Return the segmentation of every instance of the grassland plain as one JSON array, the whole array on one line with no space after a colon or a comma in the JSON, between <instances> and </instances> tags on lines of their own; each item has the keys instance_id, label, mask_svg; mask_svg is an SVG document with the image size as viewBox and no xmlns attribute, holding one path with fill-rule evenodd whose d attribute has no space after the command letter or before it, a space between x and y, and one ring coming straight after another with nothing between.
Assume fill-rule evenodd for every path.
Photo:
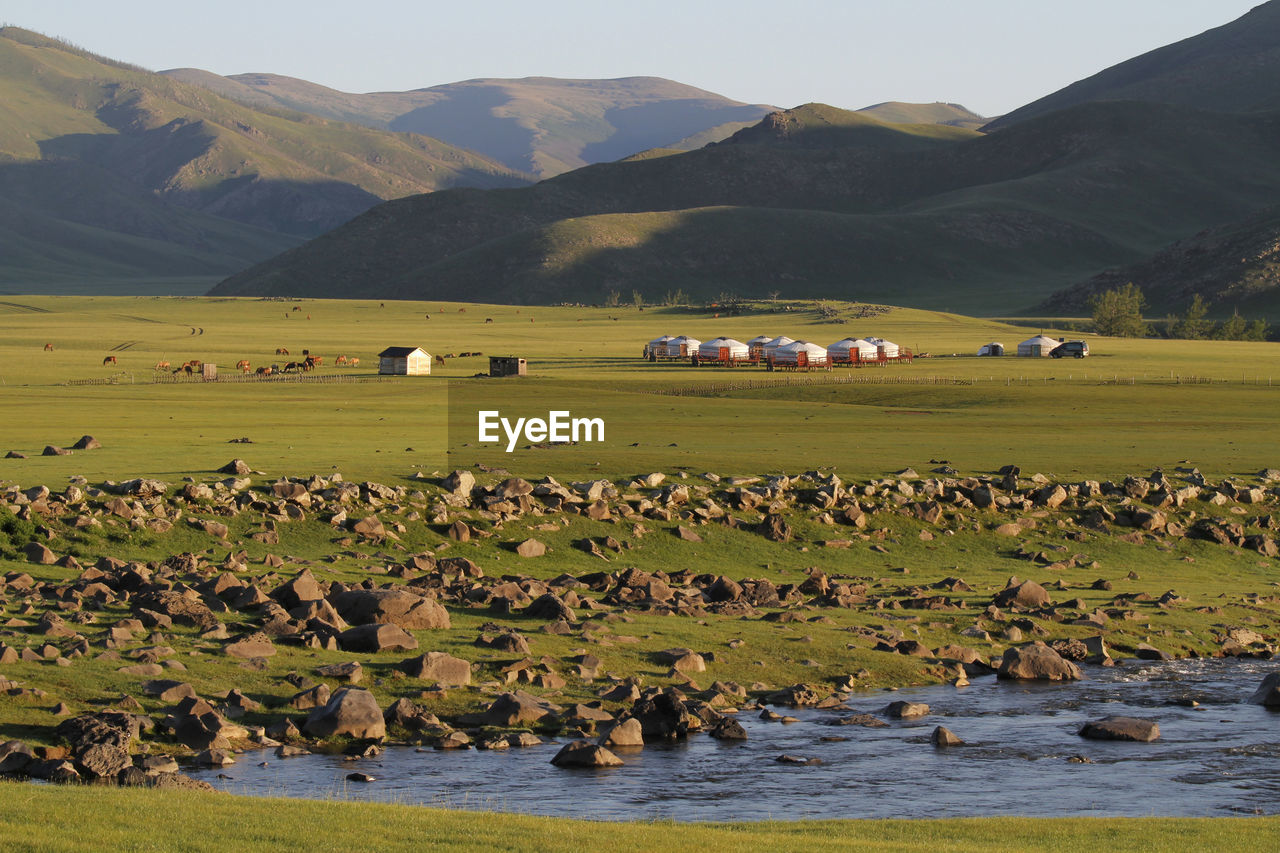
<instances>
[{"instance_id":1,"label":"grassland plain","mask_svg":"<svg viewBox=\"0 0 1280 853\"><path fill-rule=\"evenodd\" d=\"M1079 361L951 357L994 339L1013 345L1028 330L935 312L838 306L847 323L823 321L811 303L780 303L737 318L674 310L500 307L471 304L60 297L15 297L0 305L0 450L17 449L29 457L0 460L0 481L61 491L76 474L93 484L142 476L216 482L214 470L236 455L249 460L260 492L280 476L342 475L438 494L438 474L469 467L489 486L507 474L625 482L651 471L667 472L671 482L707 483L699 474L758 475L835 470L847 483L873 481L911 465L926 473L942 459L964 474L987 474L1008 463L1067 482L1197 466L1210 481L1247 481L1276 463L1277 345L1092 340L1095 357ZM275 545L253 538L268 517L256 510L226 517L199 499L183 506L187 518L215 517L229 526L225 539L184 522L166 530L129 528L103 515L101 527L76 528L60 513L50 543L61 556L155 561L184 552L265 585L303 568L347 586L384 577L406 554L430 552L471 559L490 579L510 574L540 582L633 566L799 585L816 571L834 578L862 578L886 602L960 575L972 589L947 592L966 607L949 613L825 607L805 622L686 617L623 609L596 638L539 631L544 619L450 603L451 629L417 633L426 647L474 662L477 684L432 697L430 711L446 719L491 699L511 656L476 648L473 640L495 619L528 635L532 656L568 662L587 642L607 672L659 687L684 683L654 651L671 648L715 650L708 677L745 684L832 683L857 671L859 688L937 681L949 673L930 659L876 650L868 637L900 633L932 649L981 621L981 611L1011 575L1062 583L1074 615L1111 606L1119 597L1175 591L1183 605L1134 604L1135 618L1113 619L1105 639L1121 655L1147 641L1177 655L1215 653L1224 625L1246 625L1273 636L1275 562L1250 549L1170 536L1131 540L1074 526L1069 513L1047 514L1013 540L992 530L1009 516L969 511L944 520L949 533L908 513L886 512L843 547L820 547L848 529L826 525L798 502L785 511L796 539L781 544L745 528L700 524L698 542L677 535L679 519L651 523L643 536L607 519L533 514L497 520L469 510L458 516L486 534L461 543L424 514L433 499L406 498L398 543L350 541L319 514L277 525ZM991 823L822 824L695 827L709 846L759 842L798 848L876 839L897 850L927 844L971 850L982 833L994 849L1066 846L1105 837L1121 850L1137 827L1149 849L1175 837L1173 826L1204 839L1274 834L1275 822L1171 823L1004 821ZM875 333L934 356L908 365L805 376L646 363L638 357L644 342L662 333L747 338L766 332L820 341ZM64 667L29 659L4 666L3 676L47 694L6 700L0 738L55 746L53 698L80 712L127 692L159 719L169 703L138 693L140 681L108 656L89 654ZM194 627L177 624L165 634L186 668L179 675L204 697L236 687L265 704L242 722L270 726L294 690L281 676L351 659L350 652L279 642L267 668L240 667ZM532 416L557 407L607 420L604 444L521 448L511 454L475 443L475 410L483 405ZM323 354L327 366L299 382L151 382L157 361L278 362L278 347ZM389 345L420 345L434 353L520 354L531 362L531 376L519 379L474 378L488 365L484 357L450 358L431 377L375 379L376 352ZM484 835L445 841L520 849L563 843L583 825L486 816ZM421 695L422 684L397 673L401 653L362 655L379 705ZM117 822L133 808L127 794L88 792L89 816L107 834L129 831L127 847L151 843ZM0 572L25 573L51 589L77 582L77 569L7 559ZM600 686L572 675L562 688L524 687L566 703L594 699ZM22 789L24 798L5 797L2 821L69 795ZM648 847L662 826L599 827L623 846ZM46 444L69 445L83 434L95 435L104 447L67 456L37 456ZM86 631L96 644L104 627L131 615L127 602L108 603ZM233 608L218 617L236 637L259 629L256 613ZM625 556L607 565L578 543L625 538ZM401 828L436 825L446 835L458 815L413 811ZM532 536L549 547L548 557L521 560L511 549ZM1043 621L1058 640L1090 636L1093 627ZM967 641L990 660L1008 645L996 635ZM3 607L5 619L31 620L20 594ZM314 804L300 804L287 820L309 825ZM329 367L338 353L362 359L357 369ZM10 646L42 641L10 625ZM243 829L265 846L275 828ZM287 557L278 574L262 568L270 555ZM853 384L804 384L850 376Z\"/></svg>"},{"instance_id":2,"label":"grassland plain","mask_svg":"<svg viewBox=\"0 0 1280 853\"><path fill-rule=\"evenodd\" d=\"M1060 476L1112 477L1186 461L1218 476L1239 475L1273 463L1280 398L1280 350L1274 344L1099 340L1087 360L967 358L990 339L1012 346L1030 330L936 312L896 309L871 318L825 323L809 303L792 303L734 318L678 309L512 307L437 303L75 297L15 297L0 303L0 398L6 411L2 447L37 455L46 444L67 445L89 432L105 444L99 453L8 462L10 478L165 476L211 470L223 464L240 436L254 441L244 452L254 466L274 474L349 471L386 478L480 462L520 467L530 474L622 476L680 466L754 475L832 466L843 475L867 477L941 457L965 472L988 471L1010 463ZM749 338L762 333L785 334L826 344L849 335L879 335L934 357L903 366L784 377L757 369L724 370L642 362L643 343L661 334ZM530 416L554 407L606 419L605 444L534 449L514 454L475 445L475 409L495 403ZM159 383L155 364L196 359L217 363L225 375L243 358L256 366L287 363L278 348L328 357L315 382ZM487 357L450 358L428 378L376 379L376 354L389 345L419 345L436 355L476 352L528 357L532 375L512 382L472 377L487 370ZM829 381L855 383L745 388L745 383ZM360 368L331 367L337 354L362 358Z\"/></svg>"}]
</instances>

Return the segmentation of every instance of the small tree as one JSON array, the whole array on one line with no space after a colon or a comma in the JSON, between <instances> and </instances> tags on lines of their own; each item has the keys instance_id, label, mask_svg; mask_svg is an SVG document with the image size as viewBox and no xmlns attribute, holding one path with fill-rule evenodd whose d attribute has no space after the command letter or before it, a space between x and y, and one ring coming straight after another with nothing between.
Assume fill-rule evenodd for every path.
<instances>
[{"instance_id":1,"label":"small tree","mask_svg":"<svg viewBox=\"0 0 1280 853\"><path fill-rule=\"evenodd\" d=\"M605 301L605 307L613 308L619 306L621 298L621 293L617 290L610 290L607 295Z\"/></svg>"},{"instance_id":2,"label":"small tree","mask_svg":"<svg viewBox=\"0 0 1280 853\"><path fill-rule=\"evenodd\" d=\"M1262 319L1256 319L1245 332L1241 339L1251 341L1264 341L1268 340L1270 330L1266 321Z\"/></svg>"},{"instance_id":3,"label":"small tree","mask_svg":"<svg viewBox=\"0 0 1280 853\"><path fill-rule=\"evenodd\" d=\"M633 290L632 295L632 300L634 307L641 310L644 308L645 302L643 295L637 290Z\"/></svg>"},{"instance_id":4,"label":"small tree","mask_svg":"<svg viewBox=\"0 0 1280 853\"><path fill-rule=\"evenodd\" d=\"M1237 308L1231 317L1224 321L1214 330L1213 337L1219 340L1243 340L1248 328L1246 321L1239 313Z\"/></svg>"},{"instance_id":5,"label":"small tree","mask_svg":"<svg viewBox=\"0 0 1280 853\"><path fill-rule=\"evenodd\" d=\"M1208 305L1199 294L1195 294L1185 314L1175 322L1171 331L1171 337L1185 339L1203 339L1209 337L1213 329L1213 321L1207 318L1208 310Z\"/></svg>"},{"instance_id":6,"label":"small tree","mask_svg":"<svg viewBox=\"0 0 1280 853\"><path fill-rule=\"evenodd\" d=\"M1146 335L1147 327L1142 316L1145 300L1139 288L1130 282L1120 288L1106 291L1092 297L1089 301L1093 319L1095 332L1100 335L1115 337L1140 337Z\"/></svg>"}]
</instances>

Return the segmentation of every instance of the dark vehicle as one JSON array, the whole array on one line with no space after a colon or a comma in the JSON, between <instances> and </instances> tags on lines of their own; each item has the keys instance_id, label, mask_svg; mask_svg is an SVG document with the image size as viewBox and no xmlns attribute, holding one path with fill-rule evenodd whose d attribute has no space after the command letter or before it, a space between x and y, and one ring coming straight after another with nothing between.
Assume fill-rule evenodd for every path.
<instances>
[{"instance_id":1,"label":"dark vehicle","mask_svg":"<svg viewBox=\"0 0 1280 853\"><path fill-rule=\"evenodd\" d=\"M1066 357L1082 358L1089 355L1089 348L1087 342L1080 340L1063 342L1049 352L1050 356L1055 359Z\"/></svg>"}]
</instances>

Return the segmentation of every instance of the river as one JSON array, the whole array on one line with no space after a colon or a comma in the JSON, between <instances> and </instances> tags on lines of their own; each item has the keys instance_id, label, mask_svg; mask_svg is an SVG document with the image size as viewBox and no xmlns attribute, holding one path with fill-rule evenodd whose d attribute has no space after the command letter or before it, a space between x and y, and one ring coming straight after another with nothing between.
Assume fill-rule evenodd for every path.
<instances>
[{"instance_id":1,"label":"river","mask_svg":"<svg viewBox=\"0 0 1280 853\"><path fill-rule=\"evenodd\" d=\"M852 695L846 712L777 709L800 719L798 723L765 722L752 710L737 715L750 739L725 743L697 733L684 742L620 753L624 767L598 770L565 770L550 765L557 744L499 751L387 749L381 756L351 761L330 754L277 759L272 751L242 754L234 766L190 773L228 792L252 795L377 801L611 820L733 821L775 819L1022 816L1208 816L1280 814L1280 713L1245 702L1276 663L1259 661L1207 660L1160 663L1133 661L1111 668L1086 668L1087 680L1069 684L1030 684L978 678L968 687L937 686ZM1156 719L1162 738L1150 743L1085 740L1076 734L1081 724L1112 714ZM895 699L928 703L933 713L880 728L826 725L833 718L856 712L877 713ZM965 746L934 748L928 736L941 724L967 742ZM802 766L776 762L780 754L821 759L821 764ZM372 783L347 782L345 776L355 770L377 777Z\"/></svg>"}]
</instances>

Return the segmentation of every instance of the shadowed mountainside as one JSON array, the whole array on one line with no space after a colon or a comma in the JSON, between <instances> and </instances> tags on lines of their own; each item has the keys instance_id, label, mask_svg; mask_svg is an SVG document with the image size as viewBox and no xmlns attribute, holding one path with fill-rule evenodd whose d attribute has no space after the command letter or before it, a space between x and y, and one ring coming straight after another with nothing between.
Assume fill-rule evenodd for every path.
<instances>
[{"instance_id":1,"label":"shadowed mountainside","mask_svg":"<svg viewBox=\"0 0 1280 853\"><path fill-rule=\"evenodd\" d=\"M1103 272L1086 281L1054 294L1040 308L1055 314L1088 313L1090 296L1133 282L1142 290L1151 314L1183 312L1197 294L1204 298L1214 316L1226 316L1236 309L1246 316L1280 316L1280 207L1272 207L1242 221L1206 230L1188 238L1174 242L1144 262Z\"/></svg>"},{"instance_id":2,"label":"shadowed mountainside","mask_svg":"<svg viewBox=\"0 0 1280 853\"><path fill-rule=\"evenodd\" d=\"M1226 112L1280 109L1280 0L1270 0L1230 23L1115 65L990 122L985 130L1000 129L1049 112L1086 102L1126 100L1166 103Z\"/></svg>"}]
</instances>

